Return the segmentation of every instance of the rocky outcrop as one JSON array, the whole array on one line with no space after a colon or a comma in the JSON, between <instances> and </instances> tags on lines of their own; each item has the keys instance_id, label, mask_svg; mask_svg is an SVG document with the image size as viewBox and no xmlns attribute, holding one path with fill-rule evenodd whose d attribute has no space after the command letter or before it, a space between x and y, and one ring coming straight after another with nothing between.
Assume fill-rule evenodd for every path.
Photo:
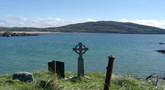
<instances>
[{"instance_id":1,"label":"rocky outcrop","mask_svg":"<svg viewBox=\"0 0 165 90\"><path fill-rule=\"evenodd\" d=\"M158 43L160 44L164 44L165 46L165 43Z\"/></svg>"},{"instance_id":2,"label":"rocky outcrop","mask_svg":"<svg viewBox=\"0 0 165 90\"><path fill-rule=\"evenodd\" d=\"M165 50L156 50L156 52L159 52L165 54ZM158 43L161 45L165 45L165 43Z\"/></svg>"},{"instance_id":3,"label":"rocky outcrop","mask_svg":"<svg viewBox=\"0 0 165 90\"><path fill-rule=\"evenodd\" d=\"M26 72L17 72L13 74L13 80L19 79L17 80L22 81L26 82L28 81L32 82L34 80L33 77L32 73Z\"/></svg>"},{"instance_id":4,"label":"rocky outcrop","mask_svg":"<svg viewBox=\"0 0 165 90\"><path fill-rule=\"evenodd\" d=\"M5 37L16 36L39 36L39 34L35 34L23 33L14 33L10 32L6 32L1 34L0 35L1 36Z\"/></svg>"},{"instance_id":5,"label":"rocky outcrop","mask_svg":"<svg viewBox=\"0 0 165 90\"><path fill-rule=\"evenodd\" d=\"M157 86L165 85L165 79L158 76L159 75L153 74L149 76L145 79L149 82L152 82Z\"/></svg>"},{"instance_id":6,"label":"rocky outcrop","mask_svg":"<svg viewBox=\"0 0 165 90\"><path fill-rule=\"evenodd\" d=\"M165 50L156 50L156 52L164 53L165 55Z\"/></svg>"}]
</instances>

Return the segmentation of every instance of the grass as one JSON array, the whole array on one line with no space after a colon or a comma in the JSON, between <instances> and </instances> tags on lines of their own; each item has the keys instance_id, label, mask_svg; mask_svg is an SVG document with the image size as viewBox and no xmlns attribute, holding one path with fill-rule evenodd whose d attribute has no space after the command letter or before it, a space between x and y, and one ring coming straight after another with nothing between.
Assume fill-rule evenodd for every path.
<instances>
[{"instance_id":1,"label":"grass","mask_svg":"<svg viewBox=\"0 0 165 90\"><path fill-rule=\"evenodd\" d=\"M86 75L92 78L93 79L89 79L82 77L80 77L75 79L69 80L65 80L58 78L57 77L57 76L51 73L47 72L33 72L34 80L33 82L26 82L12 81L12 75L5 75L0 77L0 90L103 90L104 86L105 76L106 73L105 72L99 73L85 73L85 75ZM117 74L112 76L111 86L110 89L113 90L165 90L164 87L158 87L153 84L154 83L149 83L145 81L141 81L128 75L117 75ZM76 73L68 72L65 73L66 78L68 78L73 77L77 75Z\"/></svg>"}]
</instances>

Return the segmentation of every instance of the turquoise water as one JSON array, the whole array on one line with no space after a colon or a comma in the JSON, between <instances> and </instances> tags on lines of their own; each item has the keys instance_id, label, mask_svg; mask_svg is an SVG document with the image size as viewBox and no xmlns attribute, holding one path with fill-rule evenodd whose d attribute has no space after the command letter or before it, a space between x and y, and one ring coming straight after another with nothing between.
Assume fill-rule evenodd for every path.
<instances>
[{"instance_id":1,"label":"turquoise water","mask_svg":"<svg viewBox=\"0 0 165 90\"><path fill-rule=\"evenodd\" d=\"M19 71L27 71L31 72L34 71L47 70L47 63L53 60L56 60L65 62L65 70L68 71L77 72L77 63L78 55L72 50L79 42L83 42L84 45L90 49L82 56L84 57L85 69L86 72L101 72L106 71L106 67L108 62L108 56L112 55L116 57L114 64L114 68L113 72L116 73L126 74L130 74L137 77L146 77L151 74L155 73L161 76L165 76L165 55L154 51L160 49L165 49L165 45L159 45L160 42L165 42L165 35L152 35L146 34L148 35L140 34L101 34L93 33L95 34L89 33L48 33L46 34L40 34L40 36L22 37L0 37L0 75L11 73Z\"/></svg>"}]
</instances>

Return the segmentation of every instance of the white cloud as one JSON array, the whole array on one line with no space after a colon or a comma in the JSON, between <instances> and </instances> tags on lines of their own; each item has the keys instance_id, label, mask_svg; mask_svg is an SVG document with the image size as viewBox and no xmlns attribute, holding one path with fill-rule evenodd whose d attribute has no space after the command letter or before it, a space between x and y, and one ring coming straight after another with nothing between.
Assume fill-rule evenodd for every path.
<instances>
[{"instance_id":1,"label":"white cloud","mask_svg":"<svg viewBox=\"0 0 165 90\"><path fill-rule=\"evenodd\" d=\"M97 21L89 18L88 17L87 21L91 22L95 22Z\"/></svg>"},{"instance_id":2,"label":"white cloud","mask_svg":"<svg viewBox=\"0 0 165 90\"><path fill-rule=\"evenodd\" d=\"M42 27L40 28L47 27L57 27L66 25L71 24L86 22L94 22L95 20L89 18L87 19L77 19L70 21L65 20L60 18L54 18L50 17L46 18L35 18L31 19L31 18L20 17L12 15L7 15L1 18L0 19L0 28L1 26L4 27Z\"/></svg>"},{"instance_id":3,"label":"white cloud","mask_svg":"<svg viewBox=\"0 0 165 90\"><path fill-rule=\"evenodd\" d=\"M6 15L5 18L9 20L16 21L25 21L29 19L27 18L17 17L12 15Z\"/></svg>"},{"instance_id":4,"label":"white cloud","mask_svg":"<svg viewBox=\"0 0 165 90\"><path fill-rule=\"evenodd\" d=\"M57 27L66 25L71 24L79 23L88 22L96 22L96 20L90 19L91 18L83 19L77 19L70 21L65 20L60 18L51 18L53 17L45 18L35 18L31 19L31 18L20 17L12 15L7 15L1 18L0 19L0 27L42 27L40 28L47 27ZM130 22L140 24L152 26L156 27L163 28L165 29L165 20L159 20L161 21L155 20L133 20L121 19L118 21L125 22Z\"/></svg>"},{"instance_id":5,"label":"white cloud","mask_svg":"<svg viewBox=\"0 0 165 90\"><path fill-rule=\"evenodd\" d=\"M2 18L0 18L0 26L5 27L43 27L41 28L46 27L56 27L66 25L71 23L67 22L64 20L60 18L37 18L31 19L29 18L19 17L12 15L7 15Z\"/></svg>"},{"instance_id":6,"label":"white cloud","mask_svg":"<svg viewBox=\"0 0 165 90\"><path fill-rule=\"evenodd\" d=\"M57 18L54 20L59 21L64 21L64 20L60 18Z\"/></svg>"},{"instance_id":7,"label":"white cloud","mask_svg":"<svg viewBox=\"0 0 165 90\"><path fill-rule=\"evenodd\" d=\"M125 19L121 19L118 21L125 22L130 22L139 24L152 26L161 28L165 29L165 20L159 20L161 21L155 20L129 20Z\"/></svg>"}]
</instances>

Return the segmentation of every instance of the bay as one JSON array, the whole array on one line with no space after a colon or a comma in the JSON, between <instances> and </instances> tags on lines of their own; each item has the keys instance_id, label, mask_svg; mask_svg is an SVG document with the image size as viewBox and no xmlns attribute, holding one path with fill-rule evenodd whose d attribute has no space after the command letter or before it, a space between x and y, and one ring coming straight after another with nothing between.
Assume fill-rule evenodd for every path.
<instances>
[{"instance_id":1,"label":"bay","mask_svg":"<svg viewBox=\"0 0 165 90\"><path fill-rule=\"evenodd\" d=\"M77 72L77 63L78 55L72 49L79 43L77 42L81 42L90 49L83 55L85 68L85 72L101 72L106 71L106 67L108 62L108 56L112 55L116 57L114 64L114 68L113 73L126 74L132 75L137 77L144 78L153 73L157 74L161 76L165 77L165 55L154 51L161 49L165 49L165 45L159 45L160 41L165 43L165 35L161 35L139 34L115 34L83 33L44 33L39 36L23 37L0 37L0 75L9 74L14 72L23 71L27 71L31 72L36 71L47 70L49 61L56 60L65 62L65 71Z\"/></svg>"}]
</instances>

